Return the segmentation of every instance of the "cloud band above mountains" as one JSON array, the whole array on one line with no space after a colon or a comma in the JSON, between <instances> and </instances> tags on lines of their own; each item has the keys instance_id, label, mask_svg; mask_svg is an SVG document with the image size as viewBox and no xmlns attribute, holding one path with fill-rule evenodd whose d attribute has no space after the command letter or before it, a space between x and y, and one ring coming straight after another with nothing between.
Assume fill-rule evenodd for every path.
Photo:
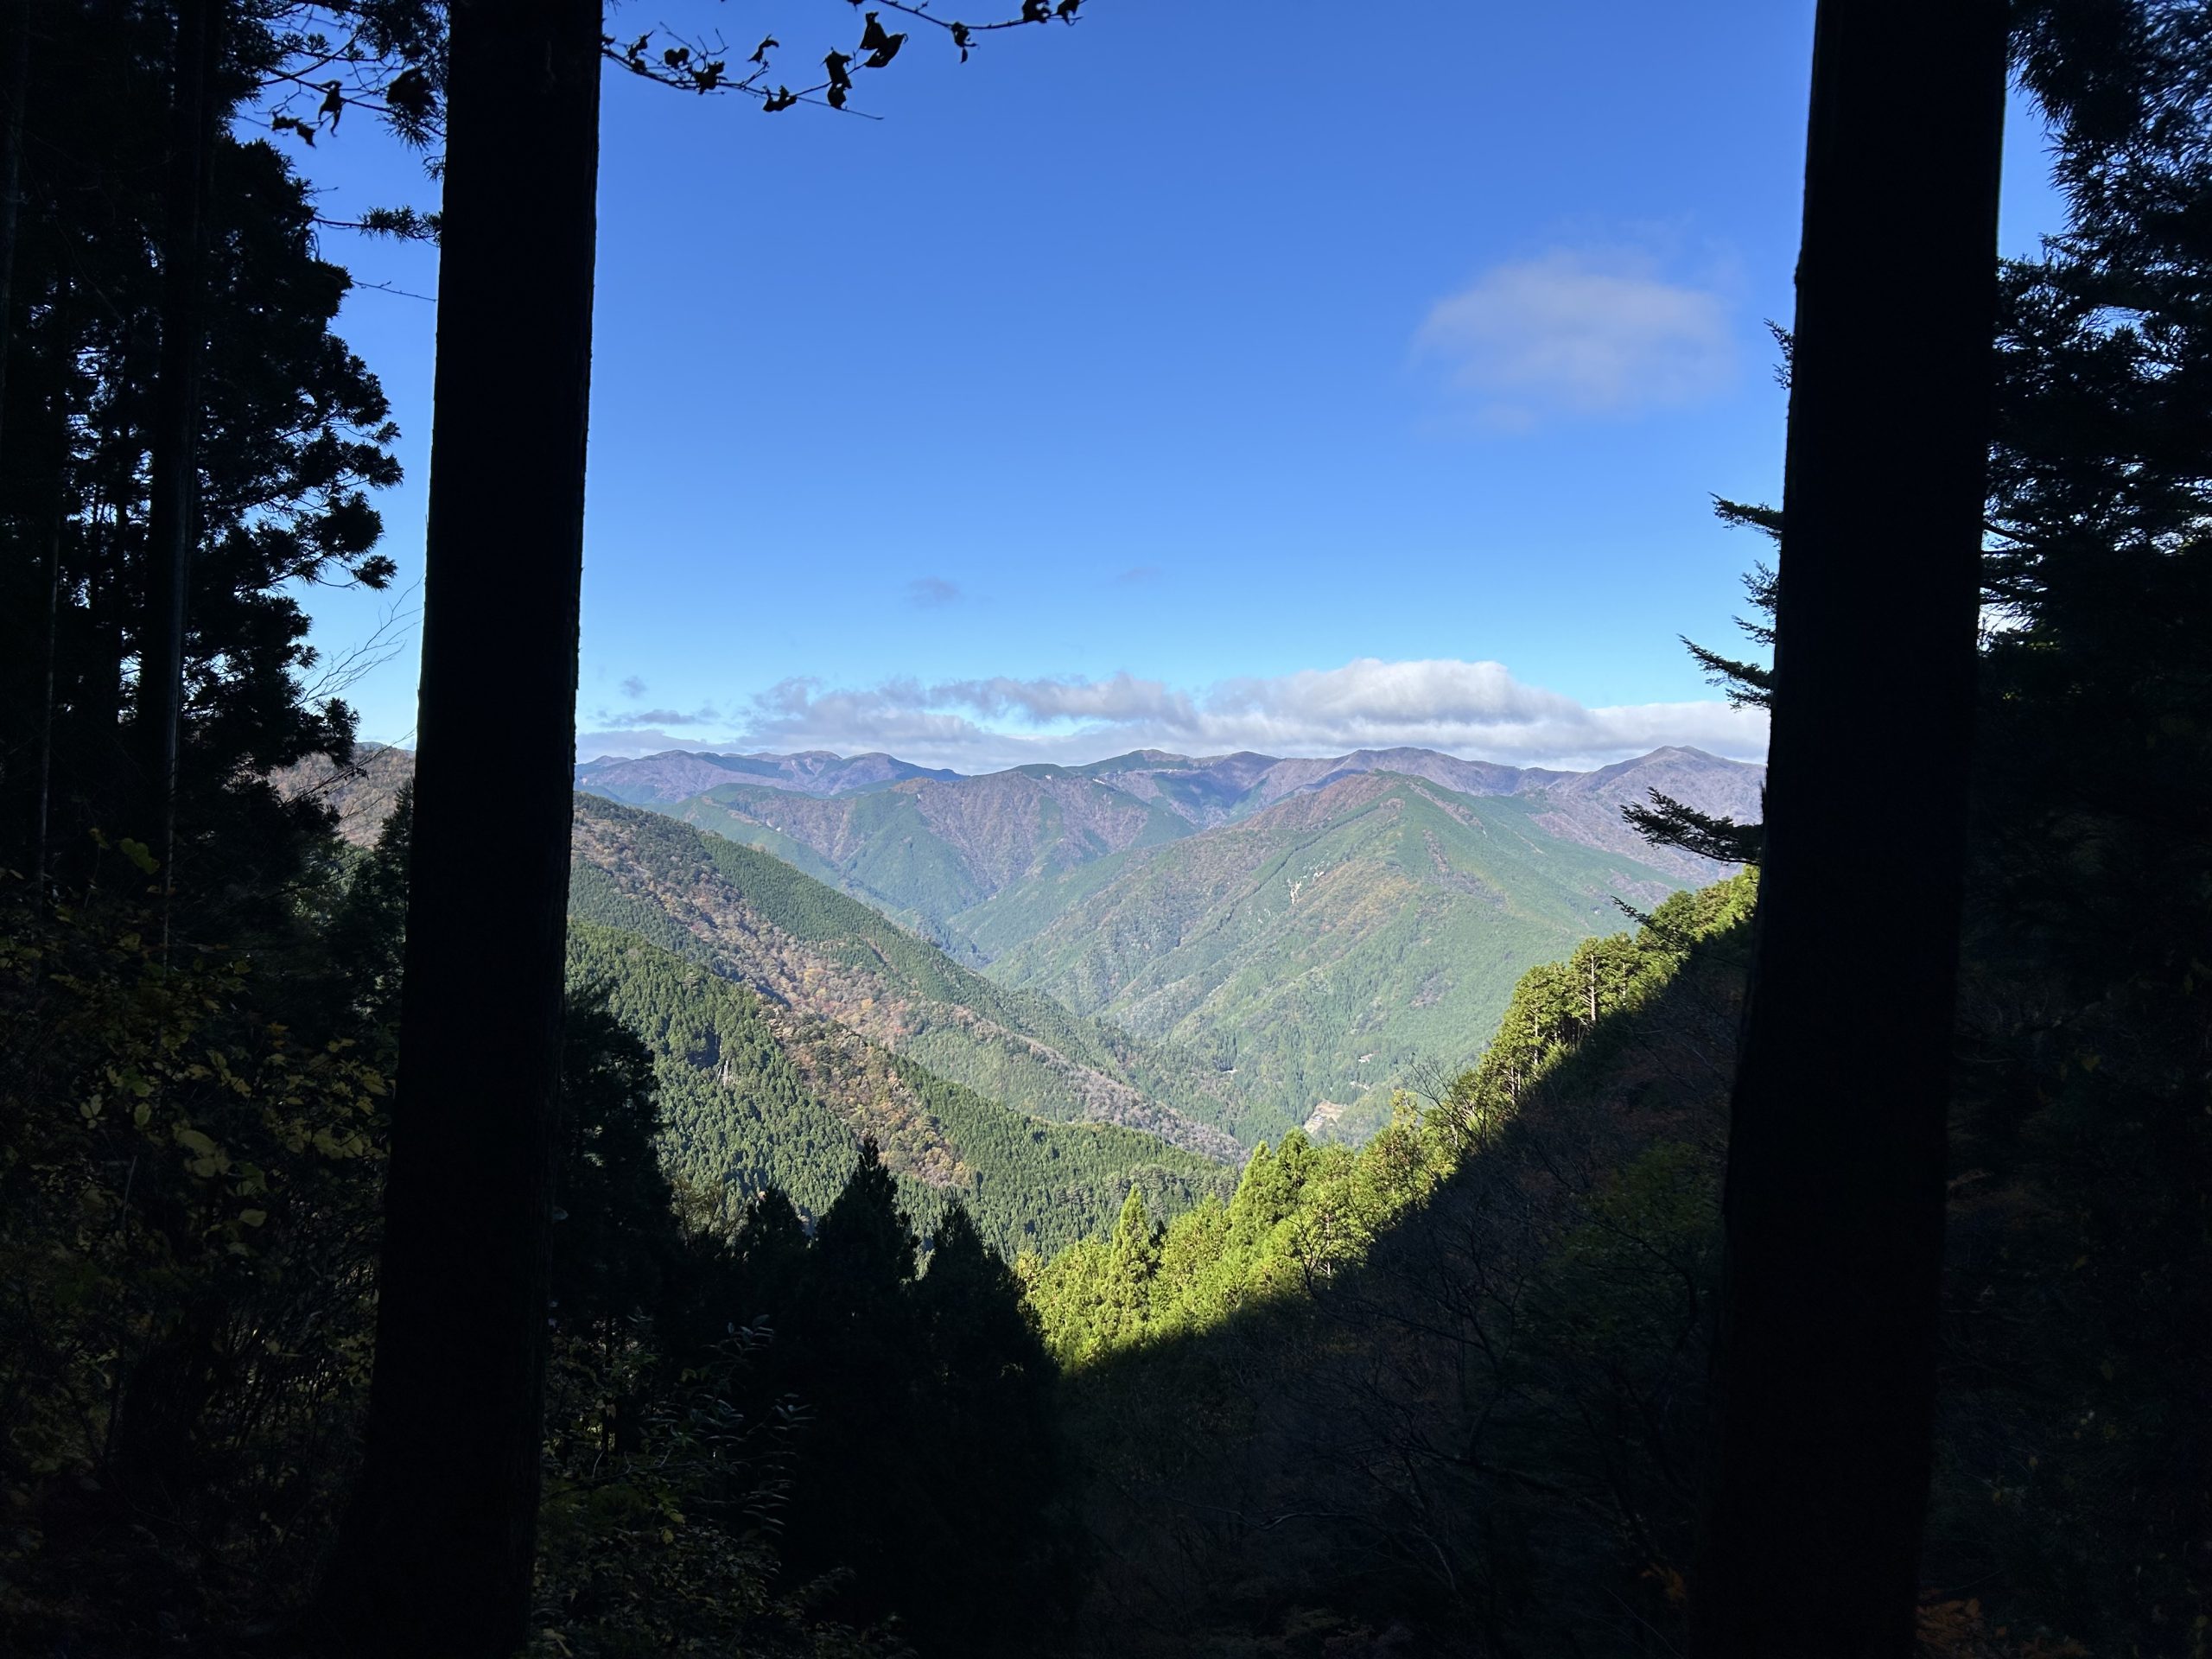
<instances>
[{"instance_id":1,"label":"cloud band above mountains","mask_svg":"<svg viewBox=\"0 0 2212 1659\"><path fill-rule=\"evenodd\" d=\"M1705 288L1661 280L1646 257L1555 249L1539 257L1496 266L1433 308L1415 340L1421 353L1447 364L1456 388L1478 397L1484 416L1491 424L1517 430L1550 416L1623 416L1697 403L1724 389L1733 373L1734 353L1727 310L1719 295Z\"/></svg>"},{"instance_id":2,"label":"cloud band above mountains","mask_svg":"<svg viewBox=\"0 0 2212 1659\"><path fill-rule=\"evenodd\" d=\"M1338 668L1227 680L1195 692L1122 672L1103 679L995 677L934 683L894 678L868 688L832 688L813 679L791 678L755 696L718 737L614 723L579 735L578 758L648 753L667 749L887 751L914 763L976 772L1032 762L1079 763L1142 747L1201 755L1249 749L1281 756L1333 754L1363 747L1421 747L1508 764L1590 767L1677 743L1749 761L1764 759L1766 716L1713 700L1595 708L1516 680L1502 664L1444 659L1392 662L1361 658Z\"/></svg>"}]
</instances>

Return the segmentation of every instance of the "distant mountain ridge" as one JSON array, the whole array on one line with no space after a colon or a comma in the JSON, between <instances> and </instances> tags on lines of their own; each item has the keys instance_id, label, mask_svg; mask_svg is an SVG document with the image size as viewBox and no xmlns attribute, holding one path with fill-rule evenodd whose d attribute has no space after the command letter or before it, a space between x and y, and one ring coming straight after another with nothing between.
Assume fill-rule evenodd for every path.
<instances>
[{"instance_id":1,"label":"distant mountain ridge","mask_svg":"<svg viewBox=\"0 0 2212 1659\"><path fill-rule=\"evenodd\" d=\"M575 767L576 786L627 804L645 804L680 800L733 781L747 781L809 795L829 797L875 788L911 778L951 779L962 775L950 771L921 767L879 752L844 758L824 750L780 753L712 754L689 751L669 751L635 759L602 757Z\"/></svg>"},{"instance_id":2,"label":"distant mountain ridge","mask_svg":"<svg viewBox=\"0 0 2212 1659\"><path fill-rule=\"evenodd\" d=\"M1612 925L1615 900L1645 910L1674 889L1713 880L1722 867L1643 843L1619 810L1655 789L1708 812L1757 818L1764 769L1672 747L1589 772L1510 767L1408 747L1290 760L1252 753L1197 759L1142 750L1077 766L1033 765L972 777L918 767L887 755L660 756L580 767L572 912L714 969L802 1020L823 1023L977 1097L1048 1122L1115 1124L1215 1160L1300 1123L1357 1139L1386 1113L1393 1086L1478 1054L1521 971ZM413 757L386 749L346 772L303 769L289 787L321 792L346 816L348 838L366 840ZM649 797L634 806L607 797L616 787ZM712 787L670 800L665 793L702 780Z\"/></svg>"},{"instance_id":3,"label":"distant mountain ridge","mask_svg":"<svg viewBox=\"0 0 2212 1659\"><path fill-rule=\"evenodd\" d=\"M1624 776L1667 766L1708 783L1721 778L1764 779L1764 766L1726 760L1692 747L1671 745L1589 772L1518 767L1411 747L1357 750L1327 758L1281 758L1249 751L1195 758L1158 750L1138 750L1073 766L1039 762L980 774L925 767L877 751L844 758L830 752L717 753L676 749L638 758L601 757L575 766L576 786L632 804L677 802L728 783L745 783L827 798L877 789L916 778L963 785L1013 777L1093 779L1139 799L1158 802L1196 826L1208 827L1272 804L1288 793L1324 787L1346 775L1386 771L1416 777L1467 795L1514 795L1547 789L1584 794ZM1739 804L1756 811L1756 780L1749 800L1737 789Z\"/></svg>"},{"instance_id":4,"label":"distant mountain ridge","mask_svg":"<svg viewBox=\"0 0 2212 1659\"><path fill-rule=\"evenodd\" d=\"M931 772L882 755L702 757L682 753L578 767L578 787L660 810L765 850L856 895L956 951L972 943L958 918L1005 891L1140 847L1164 843L1240 821L1294 795L1323 791L1347 777L1390 773L1420 779L1465 796L1524 798L1540 804L1540 827L1561 839L1611 853L1695 886L1719 877L1724 868L1686 853L1647 846L1620 817L1623 804L1644 803L1653 788L1703 810L1747 821L1758 818L1764 768L1673 746L1586 773L1509 766L1416 748L1363 750L1325 759L1286 759L1250 753L1195 759L1155 751L1136 751L1077 766L1038 764L974 776Z\"/></svg>"},{"instance_id":5,"label":"distant mountain ridge","mask_svg":"<svg viewBox=\"0 0 2212 1659\"><path fill-rule=\"evenodd\" d=\"M1655 789L1701 810L1746 820L1759 817L1763 769L1671 747L1588 773L1507 766L1409 747L1289 760L1249 753L1197 759L1143 750L1077 766L1036 764L970 777L897 776L872 756L878 783L826 793L827 782L856 777L816 756L792 770L809 787L785 787L765 763L690 798L645 804L648 810L754 849L849 894L1003 987L1036 994L1175 1056L1226 1090L1144 1091L1225 1128L1247 1145L1309 1120L1356 1135L1374 1127L1396 1082L1469 1060L1488 1039L1518 974L1613 924L1615 899L1647 909L1675 888L1716 880L1722 866L1643 842L1619 813Z\"/></svg>"}]
</instances>

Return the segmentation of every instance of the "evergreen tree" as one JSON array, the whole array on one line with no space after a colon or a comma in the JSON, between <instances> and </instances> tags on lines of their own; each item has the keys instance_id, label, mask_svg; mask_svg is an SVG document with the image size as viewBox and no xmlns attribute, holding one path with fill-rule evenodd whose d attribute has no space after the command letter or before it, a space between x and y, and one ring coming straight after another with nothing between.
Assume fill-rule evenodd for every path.
<instances>
[{"instance_id":1,"label":"evergreen tree","mask_svg":"<svg viewBox=\"0 0 2212 1659\"><path fill-rule=\"evenodd\" d=\"M2005 20L1995 0L1929 10L1874 0L1824 0L1818 15L1777 612L1773 721L1756 956L1732 1111L1713 1449L1691 1610L1700 1656L1904 1653L1910 1645L1929 1472L1944 1198L1945 1131L1963 865L1983 483L1987 454ZM1878 772L1916 804L1914 837L1867 836L1855 824L1861 780ZM1873 1091L1844 1062L1869 1032L1880 1032L1890 1062ZM1918 741L1901 752L1891 734L1910 725Z\"/></svg>"},{"instance_id":2,"label":"evergreen tree","mask_svg":"<svg viewBox=\"0 0 2212 1659\"><path fill-rule=\"evenodd\" d=\"M925 1348L912 1295L920 1243L873 1139L864 1141L847 1185L816 1225L798 1299L779 1327L779 1386L802 1402L809 1417L786 1532L786 1561L802 1578L850 1573L828 1605L855 1623L868 1624L913 1606L922 1590L912 1570L929 1506L928 1480L917 1452L935 1427L927 1418Z\"/></svg>"},{"instance_id":3,"label":"evergreen tree","mask_svg":"<svg viewBox=\"0 0 2212 1659\"><path fill-rule=\"evenodd\" d=\"M1152 1286L1160 1270L1162 1230L1150 1217L1141 1189L1131 1187L1108 1246L1104 1265L1103 1303L1099 1314L1102 1339L1115 1346L1125 1346L1141 1339L1150 1327Z\"/></svg>"},{"instance_id":4,"label":"evergreen tree","mask_svg":"<svg viewBox=\"0 0 2212 1659\"><path fill-rule=\"evenodd\" d=\"M1653 845L1679 849L1724 863L1757 863L1762 842L1762 826L1705 812L1655 790L1649 791L1649 804L1627 804L1621 810L1627 823ZM1751 661L1734 658L1683 638L1681 643L1706 673L1708 682L1723 690L1732 706L1771 709L1773 691L1771 667ZM1746 594L1759 620L1736 618L1737 626L1756 645L1771 652L1777 581L1774 568L1761 561L1744 580ZM1721 499L1715 501L1716 516L1732 525L1755 529L1779 545L1783 516L1773 508ZM1789 336L1781 335L1786 356Z\"/></svg>"},{"instance_id":5,"label":"evergreen tree","mask_svg":"<svg viewBox=\"0 0 2212 1659\"><path fill-rule=\"evenodd\" d=\"M92 831L161 847L142 759L151 744L130 686L168 624L149 596L164 583L152 540L158 346L170 296L145 253L164 237L163 157L175 34L166 7L37 7L29 48L40 64L68 67L29 76L22 116L29 154L12 256L0 534L15 550L0 574L0 861L69 890L82 887L97 858ZM397 480L387 405L375 378L331 331L349 279L318 251L308 186L268 141L242 141L220 125L246 92L257 60L235 34L211 95L198 390L186 411L195 428L177 770L178 842L161 879L177 892L175 923L189 937L238 942L290 927L289 896L320 854L328 816L315 800L283 800L265 776L311 753L346 753L353 721L313 646L297 590L311 582L385 586L391 574L370 493ZM111 105L98 122L83 119L84 86L101 85Z\"/></svg>"},{"instance_id":6,"label":"evergreen tree","mask_svg":"<svg viewBox=\"0 0 2212 1659\"><path fill-rule=\"evenodd\" d=\"M910 1622L918 1637L932 1653L1026 1654L1036 1651L1039 1631L1065 1616L1072 1585L1073 1547L1052 1510L1060 1484L1053 1407L1056 1371L1011 1268L983 1239L963 1205L947 1208L932 1236L927 1270L915 1288L933 1380L925 1452L931 1464L932 1522L923 1535Z\"/></svg>"},{"instance_id":7,"label":"evergreen tree","mask_svg":"<svg viewBox=\"0 0 2212 1659\"><path fill-rule=\"evenodd\" d=\"M658 1144L661 1123L652 1061L643 1043L608 1012L604 993L588 988L570 996L564 1020L559 1168L550 1284L551 1305L562 1324L586 1328L671 1312L681 1284L684 1252L669 1180L663 1171Z\"/></svg>"}]
</instances>

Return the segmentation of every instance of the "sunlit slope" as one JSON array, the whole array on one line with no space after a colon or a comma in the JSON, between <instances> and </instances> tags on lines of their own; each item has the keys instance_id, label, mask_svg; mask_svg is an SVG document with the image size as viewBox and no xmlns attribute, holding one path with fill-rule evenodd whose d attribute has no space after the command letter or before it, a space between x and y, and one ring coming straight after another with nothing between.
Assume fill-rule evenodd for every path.
<instances>
[{"instance_id":1,"label":"sunlit slope","mask_svg":"<svg viewBox=\"0 0 2212 1659\"><path fill-rule=\"evenodd\" d=\"M1533 821L1544 805L1521 798L1462 796L1414 778L1366 773L1288 798L1242 822L1116 860L1107 879L988 970L1004 983L1041 990L1077 1012L1101 1015L1145 1038L1214 1052L1236 1067L1236 1081L1253 1111L1239 1128L1248 1140L1301 1122L1319 1107L1348 1108L1424 1065L1458 1067L1489 1039L1522 972L1619 923L1615 896L1646 907L1682 883L1633 860L1549 835ZM1031 902L1018 888L992 902L1016 906Z\"/></svg>"},{"instance_id":2,"label":"sunlit slope","mask_svg":"<svg viewBox=\"0 0 2212 1659\"><path fill-rule=\"evenodd\" d=\"M653 1056L665 1123L664 1155L672 1174L743 1199L772 1185L807 1214L820 1214L845 1183L861 1136L873 1136L925 1224L947 1197L959 1196L1003 1251L1048 1251L1109 1229L1132 1183L1156 1205L1178 1212L1223 1180L1224 1166L1141 1132L1105 1123L1046 1123L988 1100L842 1027L779 1007L697 961L610 928L575 920L569 936L569 980L605 988L613 1014L644 1039Z\"/></svg>"},{"instance_id":3,"label":"sunlit slope","mask_svg":"<svg viewBox=\"0 0 2212 1659\"><path fill-rule=\"evenodd\" d=\"M1234 1082L1116 1027L1072 1014L1045 995L992 982L863 905L770 855L665 817L579 794L574 823L571 914L624 931L709 966L794 1012L832 1021L985 1097L1046 1120L1104 1122L1150 1131L1186 1149L1220 1157L1234 1150L1218 1124L1236 1118Z\"/></svg>"},{"instance_id":4,"label":"sunlit slope","mask_svg":"<svg viewBox=\"0 0 2212 1659\"><path fill-rule=\"evenodd\" d=\"M917 926L934 939L958 945L962 933L950 919L1016 881L1077 868L1126 848L1152 844L1192 833L1192 825L1166 809L1060 767L1033 766L976 778L909 779L864 792L823 799L756 784L734 782L662 809L736 842L760 847Z\"/></svg>"}]
</instances>

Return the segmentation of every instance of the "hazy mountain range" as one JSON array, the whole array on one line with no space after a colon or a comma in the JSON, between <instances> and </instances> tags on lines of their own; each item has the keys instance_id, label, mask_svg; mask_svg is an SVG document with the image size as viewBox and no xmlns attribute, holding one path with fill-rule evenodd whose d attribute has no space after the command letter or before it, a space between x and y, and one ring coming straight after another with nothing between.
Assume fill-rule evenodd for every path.
<instances>
[{"instance_id":1,"label":"hazy mountain range","mask_svg":"<svg viewBox=\"0 0 2212 1659\"><path fill-rule=\"evenodd\" d=\"M846 758L824 752L716 756L685 752L590 761L576 767L577 787L627 803L703 819L710 806L814 853L840 878L897 907L914 907L914 884L923 882L921 914L950 913L1049 863L1064 868L1141 843L1175 839L1247 817L1292 795L1323 790L1345 777L1385 772L1422 779L1462 795L1541 800L1543 827L1554 835L1621 853L1694 883L1713 879L1719 867L1683 854L1649 849L1620 819L1621 804L1643 802L1652 788L1711 811L1755 820L1765 769L1684 747L1668 747L1591 772L1518 768L1402 747L1319 759L1285 759L1249 753L1198 759L1141 750L1075 767L1039 765L972 776L925 769L880 753ZM941 880L886 870L880 885L868 880L884 863L882 833L917 829L944 844L953 857Z\"/></svg>"},{"instance_id":2,"label":"hazy mountain range","mask_svg":"<svg viewBox=\"0 0 2212 1659\"><path fill-rule=\"evenodd\" d=\"M1643 843L1619 813L1655 789L1709 811L1755 819L1764 769L1674 747L1588 773L1516 768L1404 747L1311 760L1244 753L1198 759L1144 750L1079 766L1031 766L975 777L933 772L886 755L664 755L592 762L576 769L579 788L635 803L762 851L869 905L1002 986L1042 994L1231 1080L1229 1095L1198 1098L1195 1109L1249 1141L1306 1120L1370 1128L1392 1084L1426 1063L1453 1067L1480 1050L1520 973L1621 922L1614 899L1646 908L1672 889L1714 879L1720 866Z\"/></svg>"},{"instance_id":3,"label":"hazy mountain range","mask_svg":"<svg viewBox=\"0 0 2212 1659\"><path fill-rule=\"evenodd\" d=\"M753 994L785 1066L846 1129L874 1125L909 1177L933 1183L976 1164L977 1104L958 1135L915 1101L969 1099L1040 1125L1093 1123L1139 1135L1126 1147L1086 1143L1086 1161L1222 1157L1297 1125L1357 1137L1382 1119L1395 1084L1470 1061L1488 1040L1519 974L1623 923L1616 900L1639 908L1721 873L1716 865L1645 846L1618 814L1653 788L1709 811L1755 818L1764 769L1670 747L1592 772L1514 768L1409 748L1315 759L1130 753L1082 766L1033 766L973 777L916 766L889 755L671 753L579 766L572 909L578 918L692 963ZM350 772L291 779L332 801L351 840L365 845L412 768L410 754L367 750ZM770 1134L740 1128L734 1096L699 1132L718 1146Z\"/></svg>"}]
</instances>

